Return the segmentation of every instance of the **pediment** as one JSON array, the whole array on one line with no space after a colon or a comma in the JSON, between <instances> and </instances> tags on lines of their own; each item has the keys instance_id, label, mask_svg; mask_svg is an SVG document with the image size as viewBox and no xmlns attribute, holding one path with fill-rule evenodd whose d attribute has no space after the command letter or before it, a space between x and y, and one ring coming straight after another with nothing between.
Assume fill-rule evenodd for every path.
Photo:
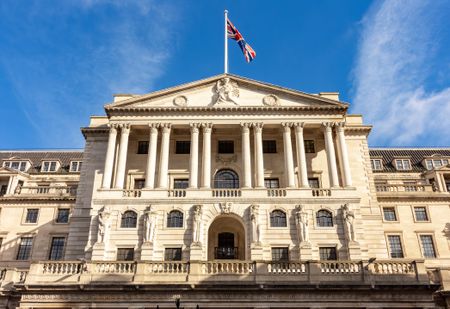
<instances>
[{"instance_id":1,"label":"pediment","mask_svg":"<svg viewBox=\"0 0 450 309\"><path fill-rule=\"evenodd\" d=\"M105 110L118 110L164 108L204 108L227 107L307 107L339 108L346 109L349 105L343 102L319 95L309 94L299 91L290 89L229 74L223 74L206 79L201 80L138 96L121 97L121 100L105 105Z\"/></svg>"}]
</instances>

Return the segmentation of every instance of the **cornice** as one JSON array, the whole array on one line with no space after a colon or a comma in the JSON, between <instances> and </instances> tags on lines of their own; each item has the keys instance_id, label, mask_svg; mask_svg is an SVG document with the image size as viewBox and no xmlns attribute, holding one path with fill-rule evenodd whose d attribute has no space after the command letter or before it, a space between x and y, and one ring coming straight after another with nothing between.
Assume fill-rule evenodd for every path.
<instances>
[{"instance_id":1,"label":"cornice","mask_svg":"<svg viewBox=\"0 0 450 309\"><path fill-rule=\"evenodd\" d=\"M109 133L109 128L107 127L82 127L81 130L82 133L85 139L86 139L88 135L90 135L100 133L106 134Z\"/></svg>"}]
</instances>

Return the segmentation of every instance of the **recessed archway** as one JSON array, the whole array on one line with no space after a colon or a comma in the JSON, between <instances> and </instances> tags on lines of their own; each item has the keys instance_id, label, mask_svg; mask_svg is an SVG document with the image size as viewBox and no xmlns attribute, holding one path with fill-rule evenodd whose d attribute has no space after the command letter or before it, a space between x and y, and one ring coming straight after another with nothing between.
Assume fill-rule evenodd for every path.
<instances>
[{"instance_id":1,"label":"recessed archway","mask_svg":"<svg viewBox=\"0 0 450 309\"><path fill-rule=\"evenodd\" d=\"M224 215L218 217L213 221L208 230L208 260L227 259L232 259L245 260L245 230L241 221L234 217L229 215Z\"/></svg>"}]
</instances>

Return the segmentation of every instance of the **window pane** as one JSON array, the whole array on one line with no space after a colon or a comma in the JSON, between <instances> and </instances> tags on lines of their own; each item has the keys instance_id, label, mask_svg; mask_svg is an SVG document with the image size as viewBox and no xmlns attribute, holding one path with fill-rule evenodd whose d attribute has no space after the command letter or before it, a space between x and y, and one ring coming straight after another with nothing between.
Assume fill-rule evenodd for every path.
<instances>
[{"instance_id":1,"label":"window pane","mask_svg":"<svg viewBox=\"0 0 450 309\"><path fill-rule=\"evenodd\" d=\"M331 227L333 226L333 222L332 213L326 210L319 210L316 214L316 218L317 226L322 227Z\"/></svg>"},{"instance_id":2,"label":"window pane","mask_svg":"<svg viewBox=\"0 0 450 309\"><path fill-rule=\"evenodd\" d=\"M132 248L119 248L117 252L117 260L120 261L133 261L134 259L134 249Z\"/></svg>"},{"instance_id":3,"label":"window pane","mask_svg":"<svg viewBox=\"0 0 450 309\"><path fill-rule=\"evenodd\" d=\"M279 188L279 179L277 178L266 178L264 179L265 187L268 188Z\"/></svg>"},{"instance_id":4,"label":"window pane","mask_svg":"<svg viewBox=\"0 0 450 309\"><path fill-rule=\"evenodd\" d=\"M315 153L315 149L314 140L304 140L305 152L306 153Z\"/></svg>"},{"instance_id":5,"label":"window pane","mask_svg":"<svg viewBox=\"0 0 450 309\"><path fill-rule=\"evenodd\" d=\"M43 169L44 173L45 172L49 171L49 168L50 162L44 162Z\"/></svg>"},{"instance_id":6,"label":"window pane","mask_svg":"<svg viewBox=\"0 0 450 309\"><path fill-rule=\"evenodd\" d=\"M147 141L138 141L138 145L137 154L148 154L148 152L149 142Z\"/></svg>"},{"instance_id":7,"label":"window pane","mask_svg":"<svg viewBox=\"0 0 450 309\"><path fill-rule=\"evenodd\" d=\"M270 213L270 219L271 227L285 227L287 226L286 213L280 210L275 210Z\"/></svg>"},{"instance_id":8,"label":"window pane","mask_svg":"<svg viewBox=\"0 0 450 309\"><path fill-rule=\"evenodd\" d=\"M383 207L383 212L385 221L397 221L397 219L395 209L394 207L385 207L384 209Z\"/></svg>"},{"instance_id":9,"label":"window pane","mask_svg":"<svg viewBox=\"0 0 450 309\"><path fill-rule=\"evenodd\" d=\"M263 140L263 153L275 153L277 152L276 145L276 140Z\"/></svg>"},{"instance_id":10,"label":"window pane","mask_svg":"<svg viewBox=\"0 0 450 309\"><path fill-rule=\"evenodd\" d=\"M409 160L403 160L404 169L406 170L410 170L411 169L411 165Z\"/></svg>"},{"instance_id":11,"label":"window pane","mask_svg":"<svg viewBox=\"0 0 450 309\"><path fill-rule=\"evenodd\" d=\"M426 207L414 207L415 217L416 217L416 221L428 221L428 215L426 209Z\"/></svg>"},{"instance_id":12,"label":"window pane","mask_svg":"<svg viewBox=\"0 0 450 309\"><path fill-rule=\"evenodd\" d=\"M320 188L319 179L317 178L308 178L308 182L310 187L313 188Z\"/></svg>"},{"instance_id":13,"label":"window pane","mask_svg":"<svg viewBox=\"0 0 450 309\"><path fill-rule=\"evenodd\" d=\"M56 171L56 162L51 162L50 165L50 171Z\"/></svg>"},{"instance_id":14,"label":"window pane","mask_svg":"<svg viewBox=\"0 0 450 309\"><path fill-rule=\"evenodd\" d=\"M432 170L433 169L433 165L432 160L426 160L426 166L428 170Z\"/></svg>"},{"instance_id":15,"label":"window pane","mask_svg":"<svg viewBox=\"0 0 450 309\"><path fill-rule=\"evenodd\" d=\"M334 247L320 247L319 250L320 260L337 260L337 255L336 248Z\"/></svg>"},{"instance_id":16,"label":"window pane","mask_svg":"<svg viewBox=\"0 0 450 309\"><path fill-rule=\"evenodd\" d=\"M135 228L137 224L137 214L133 211L126 211L122 216L121 223L121 227L124 228Z\"/></svg>"},{"instance_id":17,"label":"window pane","mask_svg":"<svg viewBox=\"0 0 450 309\"><path fill-rule=\"evenodd\" d=\"M49 260L61 260L63 257L65 241L65 237L53 237L52 240L50 252L49 256Z\"/></svg>"},{"instance_id":18,"label":"window pane","mask_svg":"<svg viewBox=\"0 0 450 309\"><path fill-rule=\"evenodd\" d=\"M179 211L174 210L169 213L167 219L167 227L183 227L183 214Z\"/></svg>"},{"instance_id":19,"label":"window pane","mask_svg":"<svg viewBox=\"0 0 450 309\"><path fill-rule=\"evenodd\" d=\"M435 258L436 256L433 240L433 239L431 235L420 235L421 242L423 251L423 256L427 258Z\"/></svg>"},{"instance_id":20,"label":"window pane","mask_svg":"<svg viewBox=\"0 0 450 309\"><path fill-rule=\"evenodd\" d=\"M17 256L17 260L27 260L29 259L31 254L32 244L33 238L29 237L23 237L25 238L21 238L21 242L20 242Z\"/></svg>"},{"instance_id":21,"label":"window pane","mask_svg":"<svg viewBox=\"0 0 450 309\"><path fill-rule=\"evenodd\" d=\"M289 261L289 252L288 247L275 247L271 249L272 253L272 261L282 262L286 262Z\"/></svg>"},{"instance_id":22,"label":"window pane","mask_svg":"<svg viewBox=\"0 0 450 309\"><path fill-rule=\"evenodd\" d=\"M176 141L176 154L189 154L190 152L190 141Z\"/></svg>"},{"instance_id":23,"label":"window pane","mask_svg":"<svg viewBox=\"0 0 450 309\"><path fill-rule=\"evenodd\" d=\"M219 141L218 144L218 153L225 154L230 153L234 153L234 141Z\"/></svg>"},{"instance_id":24,"label":"window pane","mask_svg":"<svg viewBox=\"0 0 450 309\"><path fill-rule=\"evenodd\" d=\"M221 170L217 172L214 178L214 188L239 188L239 178L237 174L232 170L227 170Z\"/></svg>"},{"instance_id":25,"label":"window pane","mask_svg":"<svg viewBox=\"0 0 450 309\"><path fill-rule=\"evenodd\" d=\"M68 223L69 218L69 214L70 210L68 209L58 209L58 211L56 221L58 223Z\"/></svg>"},{"instance_id":26,"label":"window pane","mask_svg":"<svg viewBox=\"0 0 450 309\"><path fill-rule=\"evenodd\" d=\"M174 179L174 189L184 189L188 188L189 184L189 180L187 179Z\"/></svg>"},{"instance_id":27,"label":"window pane","mask_svg":"<svg viewBox=\"0 0 450 309\"><path fill-rule=\"evenodd\" d=\"M135 179L134 182L134 189L138 189L137 190L141 189L145 187L145 179Z\"/></svg>"},{"instance_id":28,"label":"window pane","mask_svg":"<svg viewBox=\"0 0 450 309\"><path fill-rule=\"evenodd\" d=\"M390 253L391 258L402 258L404 257L402 248L400 236L396 235L389 235L388 237Z\"/></svg>"},{"instance_id":29,"label":"window pane","mask_svg":"<svg viewBox=\"0 0 450 309\"><path fill-rule=\"evenodd\" d=\"M168 261L181 261L182 257L182 252L181 248L166 248L165 251L165 260Z\"/></svg>"},{"instance_id":30,"label":"window pane","mask_svg":"<svg viewBox=\"0 0 450 309\"><path fill-rule=\"evenodd\" d=\"M11 164L11 168L14 169L18 170L19 168L19 162L12 162Z\"/></svg>"},{"instance_id":31,"label":"window pane","mask_svg":"<svg viewBox=\"0 0 450 309\"><path fill-rule=\"evenodd\" d=\"M27 211L25 223L36 223L37 221L39 210L37 209L27 209Z\"/></svg>"}]
</instances>

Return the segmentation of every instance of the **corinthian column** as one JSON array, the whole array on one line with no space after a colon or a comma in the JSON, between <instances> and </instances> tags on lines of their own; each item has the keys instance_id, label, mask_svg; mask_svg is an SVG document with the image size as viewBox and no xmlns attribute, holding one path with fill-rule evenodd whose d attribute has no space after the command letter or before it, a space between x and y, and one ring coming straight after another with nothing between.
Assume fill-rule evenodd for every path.
<instances>
[{"instance_id":1,"label":"corinthian column","mask_svg":"<svg viewBox=\"0 0 450 309\"><path fill-rule=\"evenodd\" d=\"M150 130L149 146L148 150L147 165L146 175L145 188L154 188L155 179L156 161L157 148L158 128L158 124L154 123L153 124L149 124Z\"/></svg>"},{"instance_id":2,"label":"corinthian column","mask_svg":"<svg viewBox=\"0 0 450 309\"><path fill-rule=\"evenodd\" d=\"M110 189L111 188L112 176L114 161L114 157L116 144L117 132L117 125L113 124L108 125L110 128L108 142L106 157L105 162L104 172L102 184L102 188L106 189Z\"/></svg>"},{"instance_id":3,"label":"corinthian column","mask_svg":"<svg viewBox=\"0 0 450 309\"><path fill-rule=\"evenodd\" d=\"M196 123L192 123L190 124L191 132L190 158L189 170L190 174L189 181L189 187L192 188L197 188L198 186L198 156L199 148L198 150L199 138L199 128L200 124Z\"/></svg>"},{"instance_id":4,"label":"corinthian column","mask_svg":"<svg viewBox=\"0 0 450 309\"><path fill-rule=\"evenodd\" d=\"M251 167L250 146L250 124L248 123L243 123L241 124L242 130L242 153L243 159L242 157L244 176L244 180L243 187L246 188L251 188Z\"/></svg>"},{"instance_id":5,"label":"corinthian column","mask_svg":"<svg viewBox=\"0 0 450 309\"><path fill-rule=\"evenodd\" d=\"M256 176L256 187L260 188L264 188L264 167L263 156L262 137L262 133L263 123L254 123L253 126L254 134L255 154Z\"/></svg>"},{"instance_id":6,"label":"corinthian column","mask_svg":"<svg viewBox=\"0 0 450 309\"><path fill-rule=\"evenodd\" d=\"M325 143L327 156L328 166L329 171L330 185L332 187L338 187L339 185L337 170L336 162L336 158L333 140L332 131L333 123L324 123L322 124L324 132Z\"/></svg>"},{"instance_id":7,"label":"corinthian column","mask_svg":"<svg viewBox=\"0 0 450 309\"><path fill-rule=\"evenodd\" d=\"M168 175L169 153L170 139L171 123L164 123L166 124L161 124L162 130L161 148L159 166L159 180L158 182L159 188L165 189L168 188Z\"/></svg>"},{"instance_id":8,"label":"corinthian column","mask_svg":"<svg viewBox=\"0 0 450 309\"><path fill-rule=\"evenodd\" d=\"M346 187L352 186L352 181L350 168L349 163L347 146L346 144L344 130L345 124L346 123L342 122L336 125L337 129L339 144L340 148L340 152L342 160L342 164L344 173L343 185Z\"/></svg>"},{"instance_id":9,"label":"corinthian column","mask_svg":"<svg viewBox=\"0 0 450 309\"><path fill-rule=\"evenodd\" d=\"M291 139L291 129L292 123L282 123L283 129L283 134L284 154L285 166L286 170L287 180L287 186L290 187L295 187L295 179L293 159L293 155Z\"/></svg>"},{"instance_id":10,"label":"corinthian column","mask_svg":"<svg viewBox=\"0 0 450 309\"><path fill-rule=\"evenodd\" d=\"M120 125L121 131L121 135L120 139L119 152L117 172L115 182L115 188L120 189L124 189L125 174L127 155L127 151L129 138L130 128L130 124L122 124Z\"/></svg>"},{"instance_id":11,"label":"corinthian column","mask_svg":"<svg viewBox=\"0 0 450 309\"><path fill-rule=\"evenodd\" d=\"M210 188L211 186L211 140L212 124L210 123L204 123L203 125L202 123L203 131L203 142L202 165L202 188Z\"/></svg>"},{"instance_id":12,"label":"corinthian column","mask_svg":"<svg viewBox=\"0 0 450 309\"><path fill-rule=\"evenodd\" d=\"M307 169L305 150L304 143L304 137L303 133L304 123L296 123L295 126L296 148L298 168L298 177L299 185L304 188L309 188Z\"/></svg>"}]
</instances>

